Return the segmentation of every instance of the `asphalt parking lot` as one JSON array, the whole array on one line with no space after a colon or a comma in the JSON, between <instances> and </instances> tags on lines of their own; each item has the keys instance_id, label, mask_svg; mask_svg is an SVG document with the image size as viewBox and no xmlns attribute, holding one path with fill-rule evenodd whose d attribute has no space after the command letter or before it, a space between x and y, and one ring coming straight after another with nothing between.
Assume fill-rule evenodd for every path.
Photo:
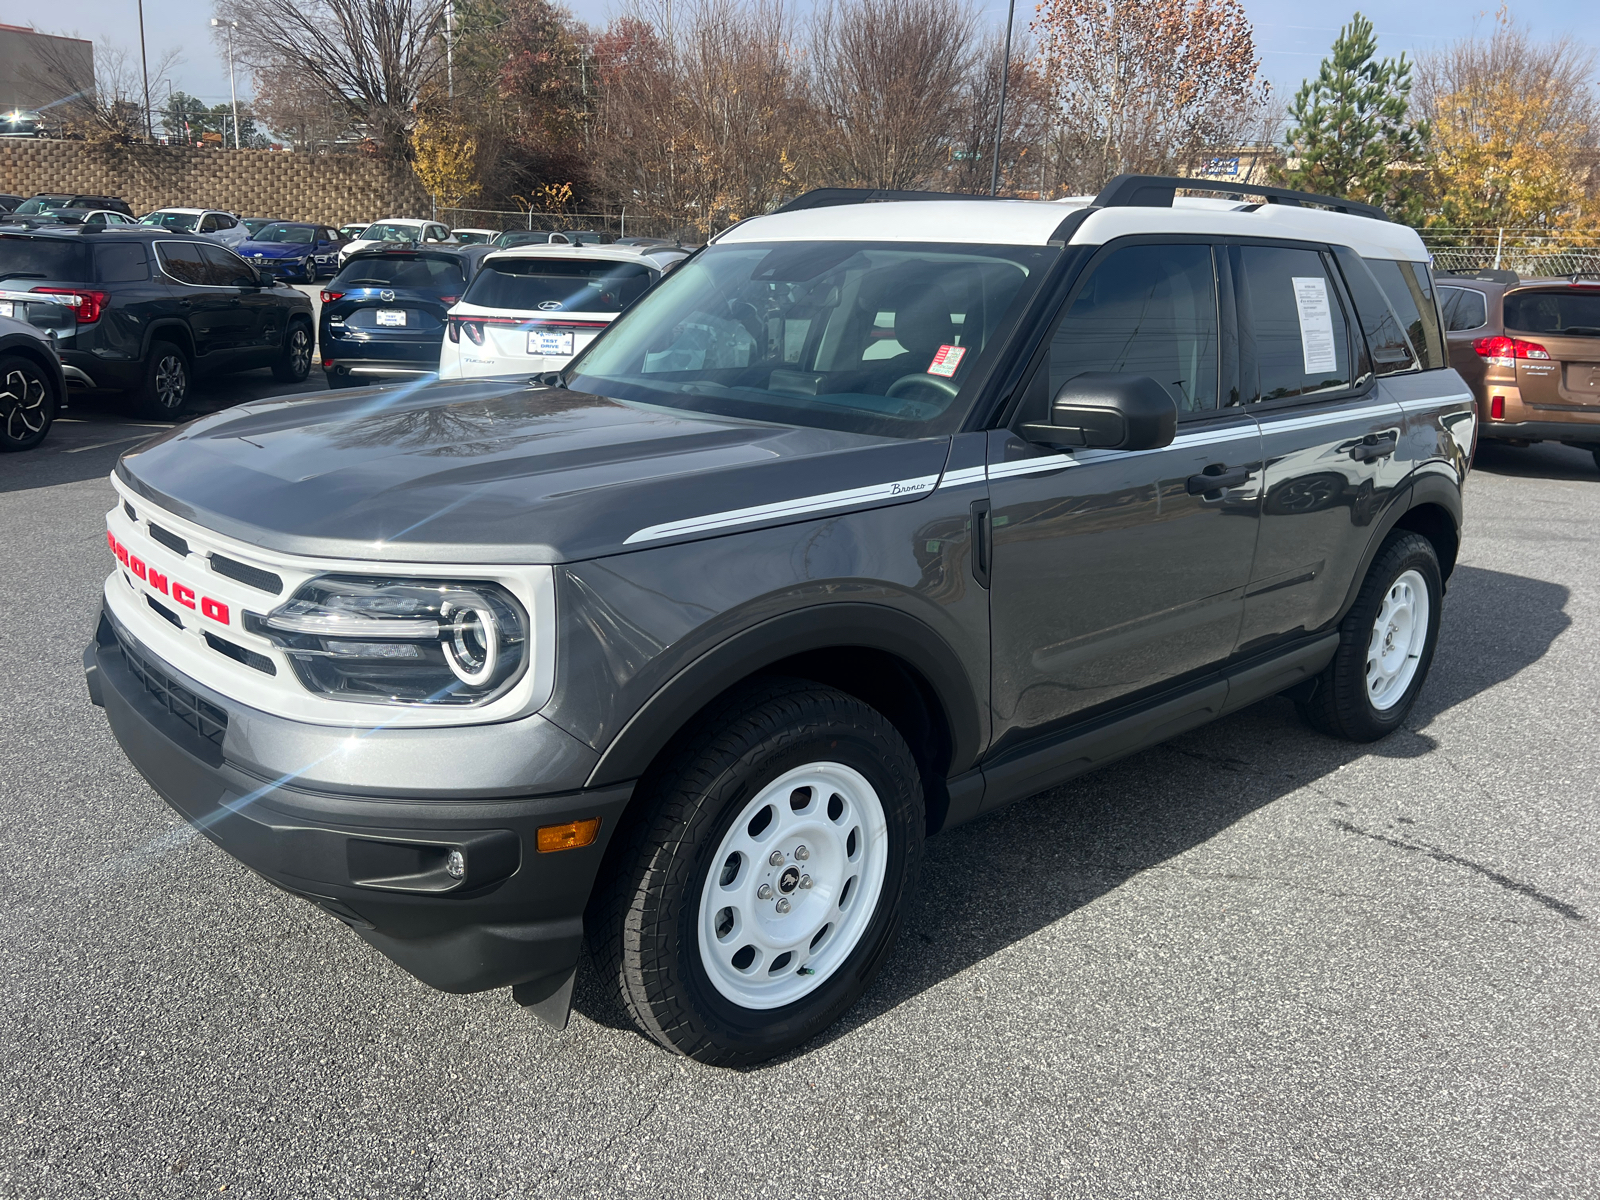
<instances>
[{"instance_id":1,"label":"asphalt parking lot","mask_svg":"<svg viewBox=\"0 0 1600 1200\"><path fill-rule=\"evenodd\" d=\"M0 460L6 620L0 632L0 1197L512 1198L585 1196L1592 1197L1600 1184L1600 811L1595 679L1600 678L1600 477L1589 454L1560 447L1484 450L1467 490L1468 532L1430 682L1404 732L1361 748L1311 734L1280 699L934 840L908 929L881 979L841 1025L782 1061L743 1073L673 1059L628 1029L586 978L568 1031L550 1031L499 992L458 998L429 991L303 902L278 892L183 826L128 765L86 695L79 661L107 567L102 520L114 456L144 434L111 401L81 401L38 452ZM263 372L204 388L201 408L273 391Z\"/></svg>"}]
</instances>

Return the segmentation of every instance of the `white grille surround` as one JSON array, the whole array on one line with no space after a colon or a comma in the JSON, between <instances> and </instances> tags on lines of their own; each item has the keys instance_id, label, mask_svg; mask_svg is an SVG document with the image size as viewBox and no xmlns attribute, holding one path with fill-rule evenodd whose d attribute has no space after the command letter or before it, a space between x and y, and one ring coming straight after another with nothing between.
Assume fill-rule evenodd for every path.
<instances>
[{"instance_id":1,"label":"white grille surround","mask_svg":"<svg viewBox=\"0 0 1600 1200\"><path fill-rule=\"evenodd\" d=\"M531 715L547 704L554 686L555 628L554 571L550 565L505 566L425 564L308 558L269 551L215 533L158 507L112 476L119 502L107 513L107 554L114 568L104 584L104 601L115 618L149 653L216 693L259 711L290 720L355 729L441 727L491 723ZM241 621L245 612L263 616L287 601L304 582L323 575L494 582L513 594L529 616L527 660L522 676L506 693L482 705L431 706L342 700L311 692L300 682L286 653L266 638L246 631ZM282 579L282 591L277 594L217 572L210 562L214 553ZM207 642L206 634L271 661L275 675L233 658ZM144 578L115 557L110 538L121 544L144 566ZM184 555L150 535L151 523L188 543ZM149 604L152 599L183 622L181 630Z\"/></svg>"}]
</instances>

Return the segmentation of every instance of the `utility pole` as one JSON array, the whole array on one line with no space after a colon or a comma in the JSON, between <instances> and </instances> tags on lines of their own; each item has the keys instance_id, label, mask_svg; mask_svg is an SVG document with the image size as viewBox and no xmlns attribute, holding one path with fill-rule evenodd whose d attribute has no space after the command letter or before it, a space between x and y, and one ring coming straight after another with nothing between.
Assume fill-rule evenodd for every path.
<instances>
[{"instance_id":1,"label":"utility pole","mask_svg":"<svg viewBox=\"0 0 1600 1200\"><path fill-rule=\"evenodd\" d=\"M1015 0L1009 1L999 98L991 176L991 186L990 195L994 197L997 193L999 178L1001 145L1005 112L1007 83L1008 78L1015 4Z\"/></svg>"},{"instance_id":2,"label":"utility pole","mask_svg":"<svg viewBox=\"0 0 1600 1200\"><path fill-rule=\"evenodd\" d=\"M138 17L140 34L141 56L145 118L147 141L153 141L153 130L151 113L146 45L142 0L138 0Z\"/></svg>"},{"instance_id":3,"label":"utility pole","mask_svg":"<svg viewBox=\"0 0 1600 1200\"><path fill-rule=\"evenodd\" d=\"M453 43L454 21L454 5L453 0L448 0L446 7L445 16L447 51L447 87L448 99L453 103Z\"/></svg>"},{"instance_id":4,"label":"utility pole","mask_svg":"<svg viewBox=\"0 0 1600 1200\"><path fill-rule=\"evenodd\" d=\"M227 31L227 41L234 130L235 150L240 149L239 121L232 41L232 32L238 28L237 21L212 18L210 24L214 27L225 27Z\"/></svg>"}]
</instances>

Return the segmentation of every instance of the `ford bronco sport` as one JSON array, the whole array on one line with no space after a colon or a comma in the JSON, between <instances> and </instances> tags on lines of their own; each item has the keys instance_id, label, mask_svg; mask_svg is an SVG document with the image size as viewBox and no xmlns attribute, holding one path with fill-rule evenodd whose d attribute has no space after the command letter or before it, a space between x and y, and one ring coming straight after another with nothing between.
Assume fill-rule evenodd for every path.
<instances>
[{"instance_id":1,"label":"ford bronco sport","mask_svg":"<svg viewBox=\"0 0 1600 1200\"><path fill-rule=\"evenodd\" d=\"M1320 731L1364 742L1398 728L1426 680L1457 545L1475 419L1469 390L1447 364L1426 256L1417 234L1360 205L1296 192L1122 176L1096 197L1057 203L824 190L727 230L644 296L558 375L438 383L254 403L197 420L122 457L106 529L113 565L86 665L90 690L129 757L173 807L230 854L336 917L424 982L457 993L505 986L543 1017L563 1024L583 943L640 1028L670 1049L716 1065L758 1062L806 1040L848 1010L885 962L915 884L924 838L1285 690ZM1175 197L1190 186L1231 198Z\"/></svg>"}]
</instances>

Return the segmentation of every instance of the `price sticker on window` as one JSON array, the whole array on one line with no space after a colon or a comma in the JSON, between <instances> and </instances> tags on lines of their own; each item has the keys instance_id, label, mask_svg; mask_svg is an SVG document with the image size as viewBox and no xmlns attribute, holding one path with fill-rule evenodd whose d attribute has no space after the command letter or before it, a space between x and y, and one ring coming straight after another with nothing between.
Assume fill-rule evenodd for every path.
<instances>
[{"instance_id":1,"label":"price sticker on window","mask_svg":"<svg viewBox=\"0 0 1600 1200\"><path fill-rule=\"evenodd\" d=\"M955 374L966 352L966 347L950 345L941 345L937 350L926 372L927 374L949 378Z\"/></svg>"}]
</instances>

